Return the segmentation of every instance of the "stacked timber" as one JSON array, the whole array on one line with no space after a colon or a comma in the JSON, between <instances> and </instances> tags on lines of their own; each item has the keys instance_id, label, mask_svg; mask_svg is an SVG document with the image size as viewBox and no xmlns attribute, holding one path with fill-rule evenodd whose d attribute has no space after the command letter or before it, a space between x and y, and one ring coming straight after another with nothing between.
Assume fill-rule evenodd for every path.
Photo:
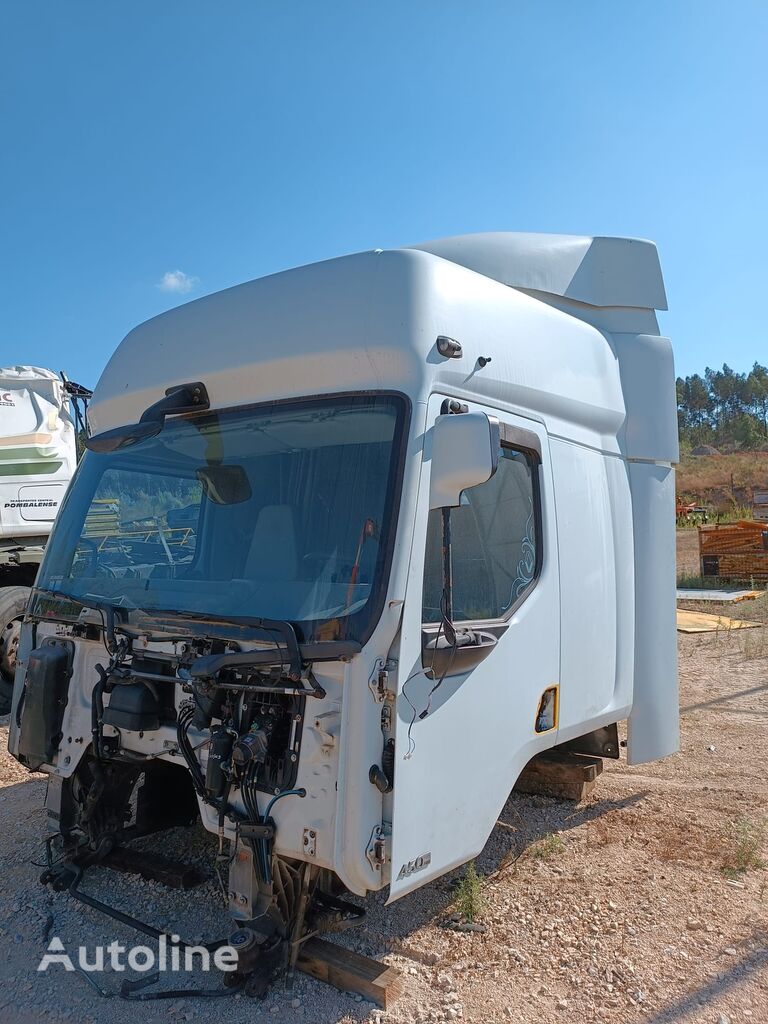
<instances>
[{"instance_id":1,"label":"stacked timber","mask_svg":"<svg viewBox=\"0 0 768 1024\"><path fill-rule=\"evenodd\" d=\"M740 521L735 523L699 526L699 551L702 576L717 577L743 580L768 581L768 523L756 521Z\"/></svg>"}]
</instances>

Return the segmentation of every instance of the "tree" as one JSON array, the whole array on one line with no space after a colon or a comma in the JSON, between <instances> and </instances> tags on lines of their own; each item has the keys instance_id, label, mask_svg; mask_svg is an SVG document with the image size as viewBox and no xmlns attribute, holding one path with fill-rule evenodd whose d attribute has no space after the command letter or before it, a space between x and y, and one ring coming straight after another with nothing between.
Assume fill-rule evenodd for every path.
<instances>
[{"instance_id":1,"label":"tree","mask_svg":"<svg viewBox=\"0 0 768 1024\"><path fill-rule=\"evenodd\" d=\"M722 371L716 371L707 367L705 373L706 382L708 387L710 398L715 408L719 423L739 415L743 408L746 375L735 373L727 364L723 364Z\"/></svg>"},{"instance_id":2,"label":"tree","mask_svg":"<svg viewBox=\"0 0 768 1024\"><path fill-rule=\"evenodd\" d=\"M677 378L676 387L678 406L678 419L681 441L687 448L704 443L711 443L719 446L758 447L768 438L768 369L756 362L749 374L737 373L725 363L720 371L707 367L704 376L694 374L684 378Z\"/></svg>"},{"instance_id":3,"label":"tree","mask_svg":"<svg viewBox=\"0 0 768 1024\"><path fill-rule=\"evenodd\" d=\"M745 397L750 411L753 416L761 421L763 437L768 437L768 369L756 362L746 380L745 387Z\"/></svg>"},{"instance_id":4,"label":"tree","mask_svg":"<svg viewBox=\"0 0 768 1024\"><path fill-rule=\"evenodd\" d=\"M690 425L700 425L708 421L712 407L712 401L705 381L699 374L695 374L685 380L685 396Z\"/></svg>"}]
</instances>

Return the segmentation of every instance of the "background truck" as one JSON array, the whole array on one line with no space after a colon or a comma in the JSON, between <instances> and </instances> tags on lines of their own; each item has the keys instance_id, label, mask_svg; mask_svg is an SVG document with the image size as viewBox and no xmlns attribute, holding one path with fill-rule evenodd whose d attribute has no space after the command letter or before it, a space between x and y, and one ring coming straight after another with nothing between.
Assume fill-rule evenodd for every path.
<instances>
[{"instance_id":1,"label":"background truck","mask_svg":"<svg viewBox=\"0 0 768 1024\"><path fill-rule=\"evenodd\" d=\"M75 469L77 456L77 422L82 413L72 402L89 397L90 392L47 369L20 365L0 369L0 714L8 713L10 706L21 619L42 557L43 551L64 494Z\"/></svg>"}]
</instances>

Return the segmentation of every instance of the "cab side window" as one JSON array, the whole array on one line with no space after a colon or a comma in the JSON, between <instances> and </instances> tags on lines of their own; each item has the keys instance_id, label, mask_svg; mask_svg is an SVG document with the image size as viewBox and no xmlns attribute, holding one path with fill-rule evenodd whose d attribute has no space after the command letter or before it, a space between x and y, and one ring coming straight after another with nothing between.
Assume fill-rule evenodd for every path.
<instances>
[{"instance_id":1,"label":"cab side window","mask_svg":"<svg viewBox=\"0 0 768 1024\"><path fill-rule=\"evenodd\" d=\"M451 510L453 586L453 617L455 622L499 619L504 617L534 585L540 563L538 465L529 453L503 444L497 471L489 481L465 491L460 506ZM429 515L425 563L422 622L427 625L439 622L442 591L442 561L441 557L442 523L440 510L432 510Z\"/></svg>"}]
</instances>

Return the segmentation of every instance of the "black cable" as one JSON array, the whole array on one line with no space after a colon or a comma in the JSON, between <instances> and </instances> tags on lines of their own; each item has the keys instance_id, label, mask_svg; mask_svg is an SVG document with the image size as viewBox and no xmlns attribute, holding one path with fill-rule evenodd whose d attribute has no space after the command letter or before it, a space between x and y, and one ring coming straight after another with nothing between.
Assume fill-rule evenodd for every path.
<instances>
[{"instance_id":1,"label":"black cable","mask_svg":"<svg viewBox=\"0 0 768 1024\"><path fill-rule=\"evenodd\" d=\"M247 982L247 978L236 986L213 989L178 989L166 990L154 993L138 992L127 986L138 983L124 981L117 995L122 999L128 1001L145 1001L169 999L179 999L192 997L197 998L217 998L235 995L243 990ZM141 985L155 984L159 978L159 975L154 975L147 979L141 979Z\"/></svg>"},{"instance_id":2,"label":"black cable","mask_svg":"<svg viewBox=\"0 0 768 1024\"><path fill-rule=\"evenodd\" d=\"M245 775L241 788L248 818L253 824L265 824L267 819L262 819L258 806L257 791L257 779L259 768L258 764L252 763ZM251 840L251 847L261 875L265 882L269 882L269 874L268 863L269 853L266 839Z\"/></svg>"},{"instance_id":3,"label":"black cable","mask_svg":"<svg viewBox=\"0 0 768 1024\"><path fill-rule=\"evenodd\" d=\"M406 689L409 682L418 676L425 675L426 670L420 666L405 680L401 689L402 694L409 705L413 712L413 717L409 725L408 736L409 745L405 757L409 757L415 748L415 743L411 738L410 732L418 716L418 710L408 696Z\"/></svg>"},{"instance_id":4,"label":"black cable","mask_svg":"<svg viewBox=\"0 0 768 1024\"><path fill-rule=\"evenodd\" d=\"M103 698L109 671L104 669L102 665L98 664L94 667L98 674L98 679L92 691L91 710L91 728L93 751L97 760L101 760L103 756L103 723L104 707Z\"/></svg>"},{"instance_id":5,"label":"black cable","mask_svg":"<svg viewBox=\"0 0 768 1024\"><path fill-rule=\"evenodd\" d=\"M441 612L443 617L440 625L451 645L451 651L444 670L441 676L429 692L428 697L427 706L419 715L420 720L424 719L430 713L432 696L442 684L452 666L458 646L458 640L455 628L452 622L447 616L445 603L446 595L444 591L441 603ZM432 665L434 665L434 659L437 649L437 640L433 654Z\"/></svg>"},{"instance_id":6,"label":"black cable","mask_svg":"<svg viewBox=\"0 0 768 1024\"><path fill-rule=\"evenodd\" d=\"M185 704L179 711L177 717L177 741L179 749L189 769L195 790L202 799L207 799L205 788L205 780L199 763L189 740L188 731L195 714L195 707L191 704Z\"/></svg>"},{"instance_id":7,"label":"black cable","mask_svg":"<svg viewBox=\"0 0 768 1024\"><path fill-rule=\"evenodd\" d=\"M448 618L446 612L446 594L444 589L440 602L441 619L435 640L429 672L433 672L435 659L440 638L444 631L450 643L452 649L444 670L440 677L429 692L426 708L420 713L407 695L406 688L407 684L411 679L425 671L421 668L412 674L404 683L401 691L412 710L413 714L407 731L408 748L405 756L409 758L415 749L415 742L412 737L411 733L417 719L422 720L429 715L431 708L431 699L433 694L442 684L452 666L456 651L458 647L458 641L454 625Z\"/></svg>"},{"instance_id":8,"label":"black cable","mask_svg":"<svg viewBox=\"0 0 768 1024\"><path fill-rule=\"evenodd\" d=\"M168 934L141 920L125 913L80 890L79 886L83 875L83 868L76 867L73 879L68 888L68 892L74 899L139 932L157 940ZM226 940L218 940L212 943L202 944L210 953L226 944ZM184 949L190 948L195 950L201 943L190 943L180 939L179 942L174 944Z\"/></svg>"}]
</instances>

